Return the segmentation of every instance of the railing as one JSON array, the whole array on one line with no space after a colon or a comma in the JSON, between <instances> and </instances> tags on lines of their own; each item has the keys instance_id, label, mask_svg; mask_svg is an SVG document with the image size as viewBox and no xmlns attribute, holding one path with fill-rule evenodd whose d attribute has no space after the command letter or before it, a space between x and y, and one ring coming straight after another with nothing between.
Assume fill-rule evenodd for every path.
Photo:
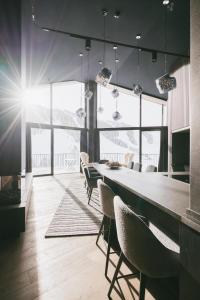
<instances>
[{"instance_id":1,"label":"railing","mask_svg":"<svg viewBox=\"0 0 200 300\"><path fill-rule=\"evenodd\" d=\"M159 154L153 154L143 153L142 156L142 163L143 167L146 167L148 165L153 165L158 166L159 160ZM101 153L100 157L101 159L105 159L113 161L118 161L122 163L124 162L124 153ZM134 161L139 161L139 156L137 153L133 158Z\"/></svg>"},{"instance_id":2,"label":"railing","mask_svg":"<svg viewBox=\"0 0 200 300\"><path fill-rule=\"evenodd\" d=\"M54 154L54 168L61 169L69 169L77 167L79 167L80 160L79 156L80 157L78 153L60 153L58 154ZM32 168L50 168L51 164L51 155L49 154L33 154L32 157Z\"/></svg>"},{"instance_id":3,"label":"railing","mask_svg":"<svg viewBox=\"0 0 200 300\"><path fill-rule=\"evenodd\" d=\"M57 153L59 154L54 154L54 168L57 169L62 169L68 171L69 169L72 170L79 170L80 161L80 157L78 153ZM51 164L51 155L49 154L33 154L32 157L32 167L35 168L50 168ZM142 162L143 168L147 166L148 165L153 165L158 166L159 158L159 154L153 154L143 153L142 156ZM100 158L102 159L106 159L112 161L118 161L122 163L124 162L124 153L101 153ZM135 161L139 161L139 156L140 155L136 154L133 159Z\"/></svg>"}]
</instances>

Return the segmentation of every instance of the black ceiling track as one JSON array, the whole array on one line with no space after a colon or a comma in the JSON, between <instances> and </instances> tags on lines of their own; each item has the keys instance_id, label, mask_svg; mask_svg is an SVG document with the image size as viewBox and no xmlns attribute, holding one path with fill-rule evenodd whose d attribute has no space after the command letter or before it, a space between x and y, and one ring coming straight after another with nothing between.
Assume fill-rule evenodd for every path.
<instances>
[{"instance_id":1,"label":"black ceiling track","mask_svg":"<svg viewBox=\"0 0 200 300\"><path fill-rule=\"evenodd\" d=\"M70 36L74 38L86 40L89 39L89 40L103 43L112 44L110 45L116 44L116 45L128 48L136 49L140 49L141 51L148 52L150 53L155 52L168 55L180 57L189 59L188 58L191 56L187 55L178 53L170 52L159 50L146 48L144 47L127 44L115 41L100 39L102 38L97 38L89 36L80 35L75 33L72 33L60 30L47 27L43 27L38 24L35 24L41 29L45 31L48 31L63 34Z\"/></svg>"}]
</instances>

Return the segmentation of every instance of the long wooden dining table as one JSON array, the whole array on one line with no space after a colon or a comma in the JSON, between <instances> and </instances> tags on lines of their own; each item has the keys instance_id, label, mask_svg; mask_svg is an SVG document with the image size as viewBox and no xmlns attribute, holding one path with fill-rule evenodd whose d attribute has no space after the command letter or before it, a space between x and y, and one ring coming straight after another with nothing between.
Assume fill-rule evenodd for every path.
<instances>
[{"instance_id":1,"label":"long wooden dining table","mask_svg":"<svg viewBox=\"0 0 200 300\"><path fill-rule=\"evenodd\" d=\"M114 192L118 195L138 213L145 216L155 229L155 234L162 243L169 248L176 251L180 251L180 259L181 267L179 279L179 300L195 300L200 299L200 224L195 223L186 216L186 211L189 206L190 185L186 183L173 178L173 175L180 175L177 173L157 173L136 172L130 169L123 167L112 171L108 166L102 164L94 163L93 165L99 173L103 176L103 180L112 188Z\"/></svg>"},{"instance_id":2,"label":"long wooden dining table","mask_svg":"<svg viewBox=\"0 0 200 300\"><path fill-rule=\"evenodd\" d=\"M170 177L164 176L168 173L161 173L157 172L153 173L141 172L136 172L130 169L123 167L113 170L103 164L93 163L94 168L103 176L105 182L109 184L115 193L121 197L126 202L130 205L139 213L147 217L150 222L151 222L174 241L179 245L179 226L182 221L182 219L185 215L189 204L189 184L177 180Z\"/></svg>"}]
</instances>

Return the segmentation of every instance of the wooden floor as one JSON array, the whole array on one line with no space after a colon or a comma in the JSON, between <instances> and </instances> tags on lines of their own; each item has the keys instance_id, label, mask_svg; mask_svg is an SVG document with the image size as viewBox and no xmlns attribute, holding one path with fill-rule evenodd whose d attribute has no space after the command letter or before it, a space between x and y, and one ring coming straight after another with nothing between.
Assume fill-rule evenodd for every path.
<instances>
[{"instance_id":1,"label":"wooden floor","mask_svg":"<svg viewBox=\"0 0 200 300\"><path fill-rule=\"evenodd\" d=\"M32 199L28 216L26 232L18 238L6 240L0 242L0 300L34 300L38 299L43 300L86 300L90 299L100 300L107 299L107 293L109 286L109 282L105 279L104 274L105 255L96 247L95 242L96 236L91 236L45 239L44 236L47 230L49 224L65 192L64 187L69 186L71 181L76 179L77 174L62 175L34 178ZM127 284L121 279L120 282L127 299L133 299L137 300L138 297L134 292L135 298L132 298ZM133 278L132 282L138 291L138 280ZM115 290L112 295L114 300L120 299ZM153 300L154 298L147 292L145 300ZM114 269L111 265L108 276L112 277ZM106 248L102 240L102 249ZM115 263L117 258L112 255Z\"/></svg>"}]
</instances>

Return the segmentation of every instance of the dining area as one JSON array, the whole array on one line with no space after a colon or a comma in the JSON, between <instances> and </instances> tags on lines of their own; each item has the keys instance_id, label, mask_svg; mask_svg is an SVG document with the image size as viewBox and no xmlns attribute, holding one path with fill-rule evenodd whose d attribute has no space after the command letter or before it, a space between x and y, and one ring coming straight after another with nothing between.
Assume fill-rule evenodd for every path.
<instances>
[{"instance_id":1,"label":"dining area","mask_svg":"<svg viewBox=\"0 0 200 300\"><path fill-rule=\"evenodd\" d=\"M108 291L108 299L114 299L111 294L118 293L122 293L123 300L123 291L116 287L118 279L136 277L140 279L140 287L138 293L140 300L145 300L145 288L149 288L155 299L179 299L179 295L181 270L181 239L180 234L184 216L188 205L189 197L189 184L185 182L173 178L173 175L187 176L189 172L157 172L156 166L148 165L145 172L141 172L140 164L133 161L133 155L125 155L125 158L130 157L130 160L123 164L101 160L97 163L90 163L88 153L81 153L81 165L85 180L85 185L88 192L88 204L92 206L92 195L93 189L98 189L100 208L103 216L96 243L99 248L99 240L103 239L107 242L107 247L104 276L110 281L110 287ZM109 280L108 274L109 264L111 263L113 251L119 256L115 271ZM129 274L120 274L120 268L123 262L127 264L130 270ZM161 287L161 294L155 294L160 283Z\"/></svg>"}]
</instances>

